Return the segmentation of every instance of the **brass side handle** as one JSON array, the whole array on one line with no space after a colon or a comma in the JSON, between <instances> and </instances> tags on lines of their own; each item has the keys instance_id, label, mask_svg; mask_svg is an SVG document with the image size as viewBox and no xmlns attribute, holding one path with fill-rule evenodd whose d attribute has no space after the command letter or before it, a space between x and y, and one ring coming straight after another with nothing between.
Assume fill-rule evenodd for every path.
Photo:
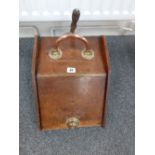
<instances>
[{"instance_id":1,"label":"brass side handle","mask_svg":"<svg viewBox=\"0 0 155 155\"><path fill-rule=\"evenodd\" d=\"M66 124L69 129L73 129L78 127L80 123L79 119L75 117L71 117L66 120Z\"/></svg>"}]
</instances>

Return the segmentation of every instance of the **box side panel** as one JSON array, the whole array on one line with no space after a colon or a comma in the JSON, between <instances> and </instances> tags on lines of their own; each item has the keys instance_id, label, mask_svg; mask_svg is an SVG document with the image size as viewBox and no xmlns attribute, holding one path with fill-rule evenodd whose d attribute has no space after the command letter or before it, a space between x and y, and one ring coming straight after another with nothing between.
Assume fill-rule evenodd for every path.
<instances>
[{"instance_id":1,"label":"box side panel","mask_svg":"<svg viewBox=\"0 0 155 155\"><path fill-rule=\"evenodd\" d=\"M86 77L88 76L81 77L77 77L67 76L65 77L38 77L38 91L40 107L40 111L42 123L42 129L54 129L67 128L66 121L69 117L74 117L78 118L80 122L79 127L90 126L102 126L103 118L104 99L105 89L105 82L106 76L94 76Z\"/></svg>"},{"instance_id":2,"label":"box side panel","mask_svg":"<svg viewBox=\"0 0 155 155\"><path fill-rule=\"evenodd\" d=\"M108 101L109 91L110 84L111 68L109 53L107 45L106 37L104 36L102 36L101 39L102 50L103 52L102 51L103 55L103 60L105 64L105 67L107 75L105 81L105 95L104 102L105 104L104 103L103 114L103 119L102 126L105 126L106 120L106 113Z\"/></svg>"},{"instance_id":3,"label":"box side panel","mask_svg":"<svg viewBox=\"0 0 155 155\"><path fill-rule=\"evenodd\" d=\"M36 103L37 110L38 112L37 111L38 119L38 123L41 128L41 123L40 110L38 96L38 89L36 76L37 74L37 68L38 56L39 50L40 40L39 36L36 35L34 39L34 44L32 56L32 70L31 68L32 76L32 83L34 95Z\"/></svg>"}]
</instances>

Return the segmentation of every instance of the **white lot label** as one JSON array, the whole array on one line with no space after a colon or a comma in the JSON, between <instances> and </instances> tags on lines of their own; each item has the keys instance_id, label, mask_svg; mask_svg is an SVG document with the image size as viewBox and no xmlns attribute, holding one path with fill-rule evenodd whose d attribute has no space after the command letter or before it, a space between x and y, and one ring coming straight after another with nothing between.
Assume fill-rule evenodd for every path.
<instances>
[{"instance_id":1,"label":"white lot label","mask_svg":"<svg viewBox=\"0 0 155 155\"><path fill-rule=\"evenodd\" d=\"M67 73L76 73L76 68L72 67L67 67Z\"/></svg>"}]
</instances>

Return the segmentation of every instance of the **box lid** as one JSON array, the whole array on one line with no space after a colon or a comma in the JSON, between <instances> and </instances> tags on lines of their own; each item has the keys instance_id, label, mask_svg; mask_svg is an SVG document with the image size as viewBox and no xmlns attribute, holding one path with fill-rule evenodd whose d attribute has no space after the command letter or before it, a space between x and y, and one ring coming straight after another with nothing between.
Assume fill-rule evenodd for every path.
<instances>
[{"instance_id":1,"label":"box lid","mask_svg":"<svg viewBox=\"0 0 155 155\"><path fill-rule=\"evenodd\" d=\"M85 48L85 47L82 41L75 39L74 40L69 38L64 40L59 46L59 50L60 48L62 52L62 56L61 58L56 60L51 58L49 55L49 51L54 48L55 48L56 40L59 38L55 37L43 37L41 38L40 39L40 43L38 52L37 65L37 76L41 77L60 76L75 76L80 75L78 76L91 75L97 75L97 76L101 75L105 75L108 69L106 57L107 48L104 39L104 37L86 37L90 47L94 52L94 57L90 60L86 59L82 57L81 53Z\"/></svg>"}]
</instances>

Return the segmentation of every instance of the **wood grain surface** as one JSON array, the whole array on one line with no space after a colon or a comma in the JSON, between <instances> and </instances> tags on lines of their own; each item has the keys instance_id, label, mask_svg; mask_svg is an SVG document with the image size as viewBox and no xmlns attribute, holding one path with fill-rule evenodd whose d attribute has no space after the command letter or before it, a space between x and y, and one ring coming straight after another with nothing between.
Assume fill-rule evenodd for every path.
<instances>
[{"instance_id":1,"label":"wood grain surface","mask_svg":"<svg viewBox=\"0 0 155 155\"><path fill-rule=\"evenodd\" d=\"M34 87L37 92L35 94L37 99L40 119L40 129L57 129L68 128L66 124L66 120L71 117L75 117L79 119L80 122L79 127L92 126L104 126L105 122L105 113L106 105L108 97L109 78L110 70L111 70L109 56L106 44L106 40L105 37L86 37L92 50L95 52L95 57L91 60L87 60L81 57L81 51L85 48L83 42L70 38L62 42L59 46L62 51L62 58L58 60L51 59L48 55L48 51L52 48L56 48L56 37L42 37L36 46L36 41L34 46L39 48L34 48L38 53L37 57L33 56L33 62L36 62L36 68L33 64L33 75ZM73 74L67 73L67 67L72 67L76 68L76 73Z\"/></svg>"}]
</instances>

